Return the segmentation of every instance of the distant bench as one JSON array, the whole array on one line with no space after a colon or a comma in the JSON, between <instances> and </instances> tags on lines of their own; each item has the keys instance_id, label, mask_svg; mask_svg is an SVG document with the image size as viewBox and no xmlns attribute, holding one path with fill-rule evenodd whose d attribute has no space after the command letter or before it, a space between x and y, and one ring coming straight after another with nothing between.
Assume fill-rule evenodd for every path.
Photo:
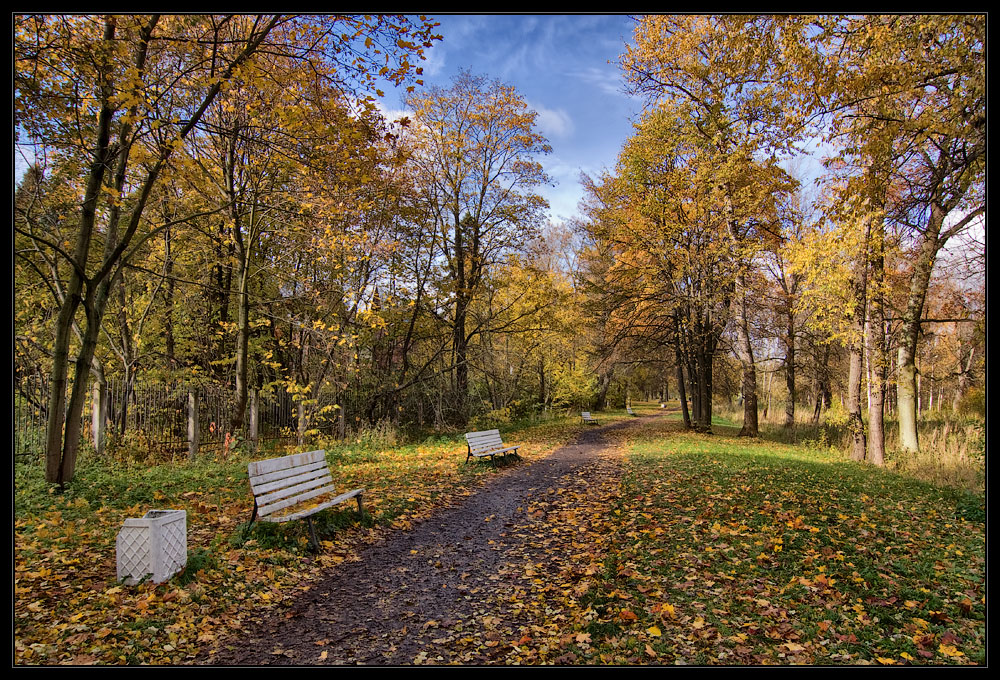
<instances>
[{"instance_id":1,"label":"distant bench","mask_svg":"<svg viewBox=\"0 0 1000 680\"><path fill-rule=\"evenodd\" d=\"M632 410L630 406L627 406L626 409L627 413L632 416L637 416L637 414Z\"/></svg>"},{"instance_id":2,"label":"distant bench","mask_svg":"<svg viewBox=\"0 0 1000 680\"><path fill-rule=\"evenodd\" d=\"M261 521L280 523L305 518L308 522L310 538L313 549L318 551L319 547L311 517L315 514L352 498L356 498L359 516L363 516L362 495L365 489L356 489L337 495L325 457L325 451L320 450L251 462L247 468L254 500L254 510L245 534L249 533L254 521L259 517ZM315 502L325 496L332 497Z\"/></svg>"},{"instance_id":3,"label":"distant bench","mask_svg":"<svg viewBox=\"0 0 1000 680\"><path fill-rule=\"evenodd\" d=\"M599 424L596 419L592 417L590 412L582 412L581 416L584 423L587 424Z\"/></svg>"},{"instance_id":4,"label":"distant bench","mask_svg":"<svg viewBox=\"0 0 1000 680\"><path fill-rule=\"evenodd\" d=\"M468 448L466 463L473 457L479 458L489 456L495 466L495 456L502 455L505 459L508 454L519 458L517 451L521 446L506 446L503 442L498 429L488 430L489 431L470 432L465 434Z\"/></svg>"}]
</instances>

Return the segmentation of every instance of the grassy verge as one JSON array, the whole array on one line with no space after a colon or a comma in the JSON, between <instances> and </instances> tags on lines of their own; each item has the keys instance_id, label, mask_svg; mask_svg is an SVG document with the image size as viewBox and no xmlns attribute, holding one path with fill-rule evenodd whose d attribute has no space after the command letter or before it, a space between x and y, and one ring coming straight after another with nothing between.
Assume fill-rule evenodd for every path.
<instances>
[{"instance_id":1,"label":"grassy verge","mask_svg":"<svg viewBox=\"0 0 1000 680\"><path fill-rule=\"evenodd\" d=\"M756 664L971 664L985 661L985 528L982 496L928 484L868 466L842 461L836 452L737 438L735 429L719 427L713 436L688 434L662 419L632 440L618 508L614 547L608 551L603 576L582 602L586 609L581 618L589 645L582 657L602 663Z\"/></svg>"}]
</instances>

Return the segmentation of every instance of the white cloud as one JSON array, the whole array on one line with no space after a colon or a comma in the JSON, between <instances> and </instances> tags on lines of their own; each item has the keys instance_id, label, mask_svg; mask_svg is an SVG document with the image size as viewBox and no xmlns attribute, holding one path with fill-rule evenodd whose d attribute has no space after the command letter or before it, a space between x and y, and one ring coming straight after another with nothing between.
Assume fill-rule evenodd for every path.
<instances>
[{"instance_id":1,"label":"white cloud","mask_svg":"<svg viewBox=\"0 0 1000 680\"><path fill-rule=\"evenodd\" d=\"M536 120L539 130L548 138L563 138L571 136L575 130L573 121L569 114L563 109L552 109L526 102L531 109L537 112L538 115Z\"/></svg>"},{"instance_id":2,"label":"white cloud","mask_svg":"<svg viewBox=\"0 0 1000 680\"><path fill-rule=\"evenodd\" d=\"M375 106L387 121L394 122L405 117L413 119L413 112L406 109L394 109L387 107L381 100L375 99Z\"/></svg>"},{"instance_id":3,"label":"white cloud","mask_svg":"<svg viewBox=\"0 0 1000 680\"><path fill-rule=\"evenodd\" d=\"M424 75L430 77L436 77L444 70L446 63L446 50L439 41L424 52L425 59L418 64L423 68Z\"/></svg>"},{"instance_id":4,"label":"white cloud","mask_svg":"<svg viewBox=\"0 0 1000 680\"><path fill-rule=\"evenodd\" d=\"M605 94L622 97L626 96L624 89L624 79L620 71L616 68L609 67L605 68L590 67L580 70L576 70L569 73L570 76L578 79L596 88Z\"/></svg>"}]
</instances>

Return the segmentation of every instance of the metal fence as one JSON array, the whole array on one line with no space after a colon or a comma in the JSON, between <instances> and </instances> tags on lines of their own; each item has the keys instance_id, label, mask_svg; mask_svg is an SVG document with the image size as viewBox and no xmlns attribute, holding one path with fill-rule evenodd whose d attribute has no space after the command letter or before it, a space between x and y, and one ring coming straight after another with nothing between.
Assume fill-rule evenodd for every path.
<instances>
[{"instance_id":1,"label":"metal fence","mask_svg":"<svg viewBox=\"0 0 1000 680\"><path fill-rule=\"evenodd\" d=\"M235 396L232 388L220 385L192 387L181 383L138 383L130 385L120 380L109 380L106 393L105 437L107 442L140 446L152 453L174 456L188 451L191 438L189 414L190 394L196 394L198 447L209 449L223 445L235 410ZM23 378L16 382L13 409L13 455L16 462L43 457L48 396L45 386L38 380ZM251 409L256 406L258 416L256 420L258 443L295 440L299 434L296 405L290 395L281 388L256 394L256 403L248 402L241 435L244 439L250 436ZM93 444L93 426L94 390L90 389L83 415L83 436Z\"/></svg>"}]
</instances>

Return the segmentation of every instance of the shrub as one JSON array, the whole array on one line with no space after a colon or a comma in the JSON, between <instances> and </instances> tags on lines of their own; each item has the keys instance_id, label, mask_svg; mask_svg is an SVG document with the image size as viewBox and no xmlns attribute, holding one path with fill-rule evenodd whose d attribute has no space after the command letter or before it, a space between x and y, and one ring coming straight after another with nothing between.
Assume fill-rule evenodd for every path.
<instances>
[{"instance_id":1,"label":"shrub","mask_svg":"<svg viewBox=\"0 0 1000 680\"><path fill-rule=\"evenodd\" d=\"M959 415L966 416L976 416L984 418L986 413L985 400L985 390L980 387L976 387L967 391L959 401L958 410Z\"/></svg>"}]
</instances>

